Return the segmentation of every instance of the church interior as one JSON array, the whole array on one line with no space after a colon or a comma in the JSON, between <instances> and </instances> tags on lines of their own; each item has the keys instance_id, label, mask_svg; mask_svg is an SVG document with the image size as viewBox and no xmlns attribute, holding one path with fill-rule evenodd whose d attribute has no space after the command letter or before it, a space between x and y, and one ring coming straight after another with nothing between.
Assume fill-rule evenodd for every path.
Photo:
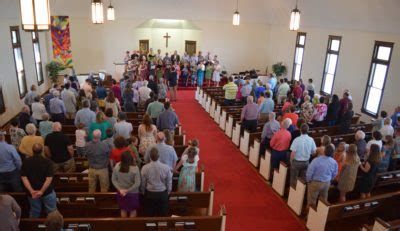
<instances>
[{"instance_id":1,"label":"church interior","mask_svg":"<svg viewBox=\"0 0 400 231\"><path fill-rule=\"evenodd\" d=\"M394 0L201 0L0 0L0 230L216 230L220 231L231 230L400 230L400 93L400 0ZM74 170L66 170L71 162ZM121 188L131 182L129 189ZM45 121L49 131L45 135Z\"/></svg>"}]
</instances>

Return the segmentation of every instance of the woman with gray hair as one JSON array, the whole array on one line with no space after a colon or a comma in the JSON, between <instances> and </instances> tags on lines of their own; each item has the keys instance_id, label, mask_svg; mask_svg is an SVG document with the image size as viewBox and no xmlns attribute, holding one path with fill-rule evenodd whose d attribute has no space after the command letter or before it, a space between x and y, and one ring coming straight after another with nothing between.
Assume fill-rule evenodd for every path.
<instances>
[{"instance_id":1,"label":"woman with gray hair","mask_svg":"<svg viewBox=\"0 0 400 231\"><path fill-rule=\"evenodd\" d=\"M357 147L357 152L360 159L360 160L364 160L365 159L365 155L367 151L367 144L365 140L365 134L362 130L358 130L355 134L355 144Z\"/></svg>"},{"instance_id":2,"label":"woman with gray hair","mask_svg":"<svg viewBox=\"0 0 400 231\"><path fill-rule=\"evenodd\" d=\"M44 146L44 141L43 137L35 135L37 130L36 127L33 123L30 123L26 125L26 130L27 136L24 136L21 141L21 143L19 146L18 150L27 157L31 157L33 155L33 151L32 149L35 144L39 144L43 146Z\"/></svg>"}]
</instances>

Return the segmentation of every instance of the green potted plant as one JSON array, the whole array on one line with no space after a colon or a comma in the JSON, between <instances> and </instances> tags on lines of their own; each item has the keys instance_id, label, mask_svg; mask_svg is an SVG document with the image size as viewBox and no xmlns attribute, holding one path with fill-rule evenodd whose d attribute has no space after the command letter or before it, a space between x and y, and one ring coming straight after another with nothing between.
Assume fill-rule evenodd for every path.
<instances>
[{"instance_id":1,"label":"green potted plant","mask_svg":"<svg viewBox=\"0 0 400 231\"><path fill-rule=\"evenodd\" d=\"M276 76L279 77L285 74L287 70L287 67L282 63L284 62L279 62L272 65L273 74L274 72Z\"/></svg>"},{"instance_id":2,"label":"green potted plant","mask_svg":"<svg viewBox=\"0 0 400 231\"><path fill-rule=\"evenodd\" d=\"M49 62L46 66L48 72L48 76L52 82L53 83L57 83L58 79L59 72L60 72L66 69L65 65L55 60Z\"/></svg>"}]
</instances>

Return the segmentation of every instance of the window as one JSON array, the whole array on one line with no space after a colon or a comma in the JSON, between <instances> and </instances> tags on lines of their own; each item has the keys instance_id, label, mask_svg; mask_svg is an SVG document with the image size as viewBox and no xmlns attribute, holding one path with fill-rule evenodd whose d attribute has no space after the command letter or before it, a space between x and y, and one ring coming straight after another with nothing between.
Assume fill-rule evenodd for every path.
<instances>
[{"instance_id":1,"label":"window","mask_svg":"<svg viewBox=\"0 0 400 231\"><path fill-rule=\"evenodd\" d=\"M395 43L376 41L374 48L373 53L368 80L364 97L362 111L367 114L372 116L377 117L380 107L381 103L386 80L391 58L392 50Z\"/></svg>"},{"instance_id":2,"label":"window","mask_svg":"<svg viewBox=\"0 0 400 231\"><path fill-rule=\"evenodd\" d=\"M296 40L296 44L295 51L293 67L292 75L292 79L296 80L300 80L301 79L301 75L303 59L305 45L306 39L306 33L302 32L298 32Z\"/></svg>"},{"instance_id":3,"label":"window","mask_svg":"<svg viewBox=\"0 0 400 231\"><path fill-rule=\"evenodd\" d=\"M3 96L2 86L0 86L0 114L4 113L6 111L5 104Z\"/></svg>"},{"instance_id":4,"label":"window","mask_svg":"<svg viewBox=\"0 0 400 231\"><path fill-rule=\"evenodd\" d=\"M10 26L11 37L14 59L16 71L18 86L19 90L20 98L23 98L27 92L26 78L25 73L23 61L23 60L20 37L19 28L18 26L12 26L11 28Z\"/></svg>"},{"instance_id":5,"label":"window","mask_svg":"<svg viewBox=\"0 0 400 231\"><path fill-rule=\"evenodd\" d=\"M34 55L35 67L38 84L40 86L44 81L42 65L41 58L40 46L39 39L39 35L37 31L33 31L32 34L32 39Z\"/></svg>"},{"instance_id":6,"label":"window","mask_svg":"<svg viewBox=\"0 0 400 231\"><path fill-rule=\"evenodd\" d=\"M337 64L340 50L341 41L341 37L339 36L329 36L327 51L324 70L322 79L321 92L323 94L332 94L333 87L336 71Z\"/></svg>"}]
</instances>

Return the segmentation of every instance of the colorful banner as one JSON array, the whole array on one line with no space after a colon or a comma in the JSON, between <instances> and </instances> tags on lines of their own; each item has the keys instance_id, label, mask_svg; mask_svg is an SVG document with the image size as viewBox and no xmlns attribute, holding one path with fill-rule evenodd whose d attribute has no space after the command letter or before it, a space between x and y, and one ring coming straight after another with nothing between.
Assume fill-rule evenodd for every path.
<instances>
[{"instance_id":1,"label":"colorful banner","mask_svg":"<svg viewBox=\"0 0 400 231\"><path fill-rule=\"evenodd\" d=\"M71 46L70 33L69 20L69 16L51 16L51 32L53 51L53 56L55 60L69 67L73 67L72 59Z\"/></svg>"}]
</instances>

